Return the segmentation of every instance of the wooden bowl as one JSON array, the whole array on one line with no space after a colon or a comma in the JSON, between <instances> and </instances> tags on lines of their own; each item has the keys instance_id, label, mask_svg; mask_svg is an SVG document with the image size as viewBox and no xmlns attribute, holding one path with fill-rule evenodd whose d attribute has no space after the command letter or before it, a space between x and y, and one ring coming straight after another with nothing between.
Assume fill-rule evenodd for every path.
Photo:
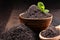
<instances>
[{"instance_id":1,"label":"wooden bowl","mask_svg":"<svg viewBox=\"0 0 60 40\"><path fill-rule=\"evenodd\" d=\"M60 39L60 35L53 37L47 38L41 35L43 31L44 32L46 30L44 30L40 32L39 35L40 40L59 40Z\"/></svg>"},{"instance_id":2,"label":"wooden bowl","mask_svg":"<svg viewBox=\"0 0 60 40\"><path fill-rule=\"evenodd\" d=\"M50 16L46 18L25 18L23 15L26 13L21 13L20 15L19 13L19 18L21 23L23 23L29 27L35 30L43 30L48 27L51 23L52 21L53 15L49 14Z\"/></svg>"}]
</instances>

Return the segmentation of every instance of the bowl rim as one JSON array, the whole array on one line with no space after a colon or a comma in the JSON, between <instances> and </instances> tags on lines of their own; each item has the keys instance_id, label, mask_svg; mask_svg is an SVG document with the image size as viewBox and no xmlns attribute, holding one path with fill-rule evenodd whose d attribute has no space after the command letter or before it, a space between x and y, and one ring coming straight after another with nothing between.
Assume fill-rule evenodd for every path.
<instances>
[{"instance_id":1,"label":"bowl rim","mask_svg":"<svg viewBox=\"0 0 60 40\"><path fill-rule=\"evenodd\" d=\"M32 20L36 20L47 19L53 18L53 16L54 15L50 14L52 16L45 18L25 18L21 16L26 13L21 13L20 15L19 13L19 18L24 19Z\"/></svg>"},{"instance_id":2,"label":"bowl rim","mask_svg":"<svg viewBox=\"0 0 60 40\"><path fill-rule=\"evenodd\" d=\"M39 34L39 38L44 39L57 39L55 38L60 39L60 35L58 35L54 37L50 38L43 37L41 34L42 30ZM43 31L45 31L44 29Z\"/></svg>"}]
</instances>

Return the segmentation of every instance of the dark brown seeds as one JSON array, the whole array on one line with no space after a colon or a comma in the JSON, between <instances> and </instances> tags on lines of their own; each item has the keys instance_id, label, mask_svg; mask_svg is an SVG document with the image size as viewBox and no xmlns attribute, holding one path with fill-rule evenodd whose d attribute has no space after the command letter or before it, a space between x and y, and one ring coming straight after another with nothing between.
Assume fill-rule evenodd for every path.
<instances>
[{"instance_id":1,"label":"dark brown seeds","mask_svg":"<svg viewBox=\"0 0 60 40\"><path fill-rule=\"evenodd\" d=\"M2 39L7 40L36 40L34 32L28 28L28 27L23 24L22 24L18 26L16 26L8 31L9 32L3 33L2 38Z\"/></svg>"}]
</instances>

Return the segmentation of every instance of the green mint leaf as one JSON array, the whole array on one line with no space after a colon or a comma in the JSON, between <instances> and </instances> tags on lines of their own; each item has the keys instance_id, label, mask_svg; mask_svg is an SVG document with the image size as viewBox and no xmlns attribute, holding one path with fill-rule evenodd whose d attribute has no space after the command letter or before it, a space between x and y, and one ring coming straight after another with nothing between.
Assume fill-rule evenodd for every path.
<instances>
[{"instance_id":1,"label":"green mint leaf","mask_svg":"<svg viewBox=\"0 0 60 40\"><path fill-rule=\"evenodd\" d=\"M38 6L39 9L43 12L45 10L45 6L44 6L43 2L38 2L37 6Z\"/></svg>"},{"instance_id":2,"label":"green mint leaf","mask_svg":"<svg viewBox=\"0 0 60 40\"><path fill-rule=\"evenodd\" d=\"M50 11L47 9L46 9L42 12L47 13Z\"/></svg>"},{"instance_id":3,"label":"green mint leaf","mask_svg":"<svg viewBox=\"0 0 60 40\"><path fill-rule=\"evenodd\" d=\"M45 9L45 4L44 6L43 2L38 2L37 6L40 10L42 12L46 14L50 11L47 9Z\"/></svg>"}]
</instances>

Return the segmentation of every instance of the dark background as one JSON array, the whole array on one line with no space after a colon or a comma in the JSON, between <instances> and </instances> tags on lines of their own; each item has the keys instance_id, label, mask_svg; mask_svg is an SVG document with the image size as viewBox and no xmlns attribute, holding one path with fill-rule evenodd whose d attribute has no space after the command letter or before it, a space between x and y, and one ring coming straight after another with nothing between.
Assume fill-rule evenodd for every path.
<instances>
[{"instance_id":1,"label":"dark background","mask_svg":"<svg viewBox=\"0 0 60 40\"><path fill-rule=\"evenodd\" d=\"M54 8L56 6L56 7L59 7L60 6L60 1L59 0L0 0L0 10L4 9L5 8L15 5L18 6L18 5L23 6L23 5L31 5L31 4L37 4L38 1L42 1L46 6L53 7ZM57 5L57 6L56 5Z\"/></svg>"}]
</instances>

